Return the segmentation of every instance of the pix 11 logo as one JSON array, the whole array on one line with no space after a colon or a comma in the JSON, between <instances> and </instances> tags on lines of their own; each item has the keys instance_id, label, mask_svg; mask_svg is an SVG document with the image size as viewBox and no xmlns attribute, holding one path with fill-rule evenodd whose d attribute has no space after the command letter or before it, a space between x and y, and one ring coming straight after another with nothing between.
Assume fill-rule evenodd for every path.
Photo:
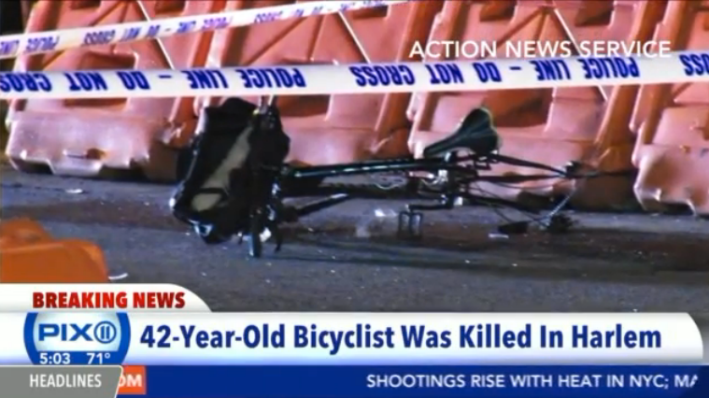
<instances>
[{"instance_id":1,"label":"pix 11 logo","mask_svg":"<svg viewBox=\"0 0 709 398\"><path fill-rule=\"evenodd\" d=\"M109 365L122 364L127 354L130 343L130 323L126 313L58 313L42 312L40 313L28 313L24 327L24 340L27 353L32 363L42 365Z\"/></svg>"}]
</instances>

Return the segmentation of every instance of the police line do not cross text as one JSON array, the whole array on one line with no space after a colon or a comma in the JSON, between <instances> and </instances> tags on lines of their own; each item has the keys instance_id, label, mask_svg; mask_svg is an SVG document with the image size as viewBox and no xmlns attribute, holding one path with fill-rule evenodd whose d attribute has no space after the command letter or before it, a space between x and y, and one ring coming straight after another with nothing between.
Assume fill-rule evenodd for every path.
<instances>
[{"instance_id":1,"label":"police line do not cross text","mask_svg":"<svg viewBox=\"0 0 709 398\"><path fill-rule=\"evenodd\" d=\"M561 87L676 83L681 82L709 82L709 52L683 52L669 58L646 59L635 57L589 57L418 63L398 63L224 68L220 69L146 70L0 73L0 99L57 98L158 98L207 95L213 96L297 95L355 94L407 92L440 92Z\"/></svg>"}]
</instances>

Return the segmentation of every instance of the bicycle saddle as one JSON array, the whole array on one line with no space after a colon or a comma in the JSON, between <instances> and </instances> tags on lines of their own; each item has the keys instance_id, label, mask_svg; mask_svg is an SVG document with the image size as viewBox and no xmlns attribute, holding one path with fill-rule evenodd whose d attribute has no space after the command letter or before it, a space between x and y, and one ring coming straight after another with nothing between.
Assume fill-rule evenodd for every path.
<instances>
[{"instance_id":1,"label":"bicycle saddle","mask_svg":"<svg viewBox=\"0 0 709 398\"><path fill-rule=\"evenodd\" d=\"M230 172L241 167L249 150L248 141L240 138L247 134L247 129L256 109L255 105L237 98L229 98L220 106L203 108L199 121L198 134L189 147L183 150L178 158L177 172L179 183L170 203L173 215L184 222L193 223L214 223L221 217L213 211L223 206L227 195L225 188L229 186Z\"/></svg>"},{"instance_id":2,"label":"bicycle saddle","mask_svg":"<svg viewBox=\"0 0 709 398\"><path fill-rule=\"evenodd\" d=\"M441 156L459 149L467 149L478 155L487 155L499 148L500 141L499 136L493 124L492 116L487 108L476 108L469 113L462 121L456 130L448 137L440 141L434 143L425 148L423 154L424 157L432 157Z\"/></svg>"},{"instance_id":3,"label":"bicycle saddle","mask_svg":"<svg viewBox=\"0 0 709 398\"><path fill-rule=\"evenodd\" d=\"M230 98L221 106L203 108L200 120L199 134L191 146L191 154L185 155L181 161L185 163L178 172L184 175L170 201L173 216L179 220L192 225L205 242L212 244L224 242L233 235L245 232L250 226L251 214L254 208L265 206L270 198L276 176L289 151L290 139L283 131L279 111L274 105L261 109L252 104L237 98Z\"/></svg>"}]
</instances>

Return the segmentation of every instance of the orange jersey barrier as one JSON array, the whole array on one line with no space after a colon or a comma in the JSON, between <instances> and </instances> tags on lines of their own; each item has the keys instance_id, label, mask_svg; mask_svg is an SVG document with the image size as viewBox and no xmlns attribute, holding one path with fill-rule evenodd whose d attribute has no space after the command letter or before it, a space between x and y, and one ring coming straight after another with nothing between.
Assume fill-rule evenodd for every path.
<instances>
[{"instance_id":1,"label":"orange jersey barrier","mask_svg":"<svg viewBox=\"0 0 709 398\"><path fill-rule=\"evenodd\" d=\"M140 99L115 99L101 100L37 100L15 101L7 120L12 129L6 152L13 165L22 170L32 170L38 167L48 167L54 174L85 176L96 176L111 170L140 169L152 179L168 179L173 177L172 153L167 146L184 144L191 136L196 122L190 98ZM61 52L20 57L14 66L17 70L140 69L203 66L212 32L199 32L161 39L95 47L79 48ZM154 1L127 1L107 0L99 2L88 2L44 0L36 3L27 25L27 32L33 32L154 19L169 16L178 16L216 12L223 8L224 1L213 0L182 2Z\"/></svg>"},{"instance_id":2,"label":"orange jersey barrier","mask_svg":"<svg viewBox=\"0 0 709 398\"><path fill-rule=\"evenodd\" d=\"M689 207L696 215L709 215L709 84L683 84L678 85L646 86L642 88L633 119L633 127L639 134L632 160L640 171L634 189L636 196L646 210L664 210L675 205ZM671 1L658 33L659 38L673 41L677 49L709 49L709 1L699 1ZM688 68L693 62L688 59Z\"/></svg>"},{"instance_id":3,"label":"orange jersey barrier","mask_svg":"<svg viewBox=\"0 0 709 398\"><path fill-rule=\"evenodd\" d=\"M709 198L706 148L709 135L706 84L672 86L568 88L456 93L380 94L291 97L279 99L286 129L292 140L290 161L311 164L326 164L420 152L422 148L450 133L465 113L481 104L492 110L503 139L503 154L558 166L577 160L603 171L639 171L637 182L632 175L575 182L557 181L510 186L480 186L496 196L514 197L524 192L550 196L575 192L575 204L598 208L616 207L637 197L646 209L661 209L674 204L688 205L696 214L709 214ZM68 69L165 68L169 67L374 62L411 60L413 44L447 40L507 43L534 40L547 43L605 40L641 42L670 39L677 49L707 49L706 0L571 0L560 2L542 1L479 0L475 1L429 1L259 24L246 27L125 44L71 50L61 53L20 58L17 69L52 70ZM54 100L15 101L7 120L13 128L6 152L15 167L26 171L45 165L58 174L94 176L111 169L141 169L152 179L170 179L174 169L173 147L183 146L194 134L200 107L222 101L218 98L173 98L165 99ZM286 4L292 1L233 0L188 2L134 1L62 2L40 0L29 20L27 31L57 29ZM491 172L525 174L528 169L500 165Z\"/></svg>"},{"instance_id":4,"label":"orange jersey barrier","mask_svg":"<svg viewBox=\"0 0 709 398\"><path fill-rule=\"evenodd\" d=\"M56 240L37 223L27 219L16 219L0 223L0 282L5 283L103 283L108 282L108 273L103 254L99 247L90 242L78 240Z\"/></svg>"},{"instance_id":5,"label":"orange jersey barrier","mask_svg":"<svg viewBox=\"0 0 709 398\"><path fill-rule=\"evenodd\" d=\"M108 282L108 274L103 261L96 260L103 257L98 247L88 242L71 240L56 241L21 245L13 248L3 248L0 252L0 282L8 283L103 283Z\"/></svg>"},{"instance_id":6,"label":"orange jersey barrier","mask_svg":"<svg viewBox=\"0 0 709 398\"><path fill-rule=\"evenodd\" d=\"M35 243L44 242L49 242L53 240L50 234L38 223L26 218L19 218L6 221L0 222L0 250L10 249L14 247Z\"/></svg>"},{"instance_id":7,"label":"orange jersey barrier","mask_svg":"<svg viewBox=\"0 0 709 398\"><path fill-rule=\"evenodd\" d=\"M626 170L632 168L631 159L634 138L628 127L638 87L599 87L590 88L569 88L474 92L458 94L420 93L413 99L409 112L414 124L409 143L412 152L419 155L425 147L448 134L469 110L479 106L486 106L495 116L495 122L502 137L502 152L507 155L560 167L571 161L580 161L605 171ZM442 13L432 31L431 40L496 41L499 58L507 55L499 50L507 44L527 41L579 43L585 40L651 40L656 26L663 14L665 5L663 1L574 1L554 2L532 1L518 2L512 1L446 2ZM586 186L576 186L562 180L537 182L516 186L491 186L481 184L480 188L497 196L514 197L523 191L547 196L566 193L580 187L575 202L595 207L621 202L632 195L630 178L590 180ZM495 166L492 173L536 174L535 171L513 166Z\"/></svg>"}]
</instances>

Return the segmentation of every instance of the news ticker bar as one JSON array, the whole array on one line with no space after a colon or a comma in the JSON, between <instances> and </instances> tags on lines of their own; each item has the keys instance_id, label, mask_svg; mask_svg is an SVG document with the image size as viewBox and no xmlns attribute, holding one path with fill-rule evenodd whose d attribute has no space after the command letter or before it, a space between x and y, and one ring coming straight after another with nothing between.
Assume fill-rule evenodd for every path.
<instances>
[{"instance_id":1,"label":"news ticker bar","mask_svg":"<svg viewBox=\"0 0 709 398\"><path fill-rule=\"evenodd\" d=\"M112 398L116 396L122 370L121 366L0 366L0 383L3 398Z\"/></svg>"},{"instance_id":2,"label":"news ticker bar","mask_svg":"<svg viewBox=\"0 0 709 398\"><path fill-rule=\"evenodd\" d=\"M661 398L692 397L703 398L709 395L709 367L676 366L504 366L166 366L148 367L140 392L125 387L131 383L124 381L114 382L120 375L120 368L116 366L82 367L71 366L41 367L10 367L0 370L3 398L85 398L124 397L142 396L146 398L300 398L322 397L337 398L429 398L467 398L473 396L480 398L584 398Z\"/></svg>"}]
</instances>

